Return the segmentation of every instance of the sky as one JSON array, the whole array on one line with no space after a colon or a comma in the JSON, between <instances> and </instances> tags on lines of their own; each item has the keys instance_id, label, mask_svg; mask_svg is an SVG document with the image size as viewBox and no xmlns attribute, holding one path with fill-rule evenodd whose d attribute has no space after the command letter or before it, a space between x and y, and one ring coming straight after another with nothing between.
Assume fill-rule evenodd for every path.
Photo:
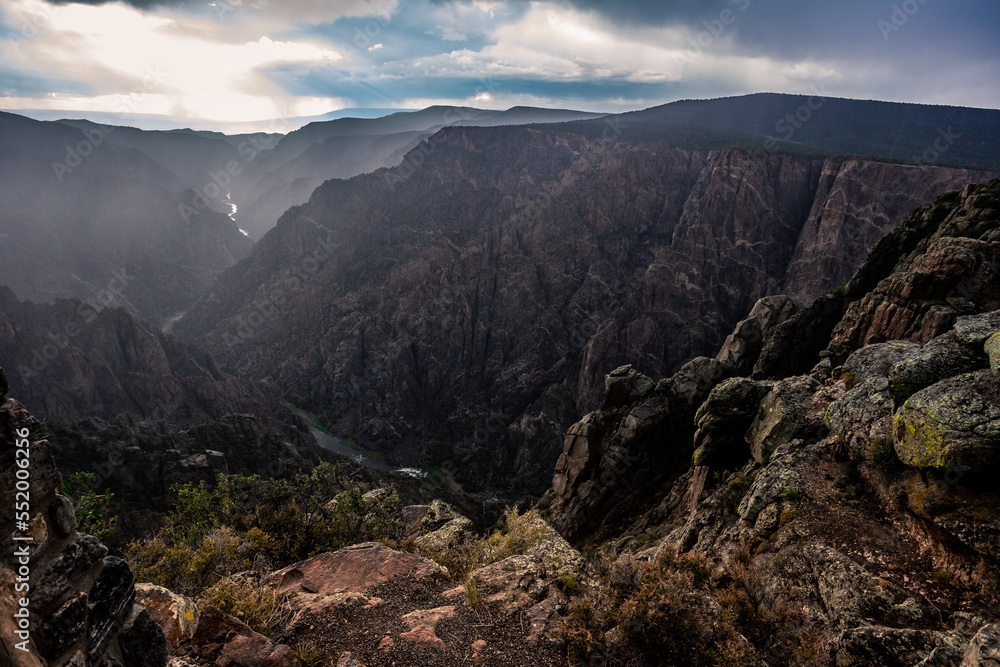
<instances>
[{"instance_id":1,"label":"sky","mask_svg":"<svg viewBox=\"0 0 1000 667\"><path fill-rule=\"evenodd\" d=\"M524 105L611 112L645 108L680 99L709 98L757 92L818 93L839 97L1000 108L1000 2L993 0L387 0L170 0L88 1L0 0L0 109L42 117L87 117L97 120L143 116L171 123L231 131L254 129L288 130L301 119L362 109L417 109L439 103L498 109Z\"/></svg>"}]
</instances>

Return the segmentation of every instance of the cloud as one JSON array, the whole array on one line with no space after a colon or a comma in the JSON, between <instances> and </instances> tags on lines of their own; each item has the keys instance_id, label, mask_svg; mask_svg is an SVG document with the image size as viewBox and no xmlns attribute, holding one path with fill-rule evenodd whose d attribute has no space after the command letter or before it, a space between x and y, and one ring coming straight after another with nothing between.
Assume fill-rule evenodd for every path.
<instances>
[{"instance_id":1,"label":"cloud","mask_svg":"<svg viewBox=\"0 0 1000 667\"><path fill-rule=\"evenodd\" d=\"M435 27L442 40L447 41L468 41L467 35L459 32L451 26L436 25Z\"/></svg>"},{"instance_id":2,"label":"cloud","mask_svg":"<svg viewBox=\"0 0 1000 667\"><path fill-rule=\"evenodd\" d=\"M892 19L893 1L845 0L839 3L804 3L798 0L375 0L129 0L125 2L0 0L0 107L106 110L129 104L142 111L191 118L236 120L326 112L342 106L412 108L428 103L469 103L498 107L527 104L613 111L648 106L686 97L710 97L761 91L807 93L822 85L832 95L1000 108L1000 40L994 39L1000 6L984 0L928 1L885 38L877 22ZM167 73L154 90L141 91L151 68Z\"/></svg>"},{"instance_id":3,"label":"cloud","mask_svg":"<svg viewBox=\"0 0 1000 667\"><path fill-rule=\"evenodd\" d=\"M195 118L243 121L297 114L303 109L324 108L312 95L297 99L287 95L265 75L271 66L294 64L320 65L339 61L343 55L325 45L303 41L275 40L265 35L251 41L227 41L209 20L146 13L127 5L94 6L77 4L59 7L48 16L46 23L31 40L5 46L4 62L18 65L20 72L42 78L58 73L84 73L95 94L86 98L62 92L39 98L18 99L10 94L4 102L7 108L76 108L95 111L117 111L125 104L130 112L175 114ZM38 12L40 3L30 0L20 0L11 4L25 16ZM332 100L325 107L337 108Z\"/></svg>"}]
</instances>

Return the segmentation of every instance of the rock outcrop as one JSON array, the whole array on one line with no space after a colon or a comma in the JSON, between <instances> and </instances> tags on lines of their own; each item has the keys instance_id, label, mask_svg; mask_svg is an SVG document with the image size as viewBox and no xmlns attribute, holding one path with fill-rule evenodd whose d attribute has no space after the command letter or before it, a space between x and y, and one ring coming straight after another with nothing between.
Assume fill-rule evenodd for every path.
<instances>
[{"instance_id":1,"label":"rock outcrop","mask_svg":"<svg viewBox=\"0 0 1000 667\"><path fill-rule=\"evenodd\" d=\"M107 548L91 536L79 534L71 502L57 493L60 481L49 443L41 435L39 422L18 402L0 394L0 483L3 497L11 502L2 510L0 531L8 541L0 558L0 584L4 588L0 601L0 654L8 664L17 667L36 667L144 665L161 667L167 663L167 649L163 633L144 608L136 604L135 582L127 563L109 554Z\"/></svg>"},{"instance_id":2,"label":"rock outcrop","mask_svg":"<svg viewBox=\"0 0 1000 667\"><path fill-rule=\"evenodd\" d=\"M879 244L846 288L796 313L766 333L754 376L717 381L688 424L678 423L677 400L661 389L675 384L670 378L656 383L625 368L609 376L605 404L570 428L548 498L548 517L575 544L594 544L616 535L624 547L652 534L667 546L702 552L721 563L742 552L749 567L768 583L772 603L790 594L824 637L832 665L989 664L996 652L997 583L1000 579L1000 494L992 481L1000 470L1000 383L989 360L1000 325L1000 276L989 265L1000 248L1000 180L940 197ZM634 410L656 426L643 435L626 425ZM636 461L615 469L603 460ZM793 339L806 331L821 342ZM660 391L660 405L649 402Z\"/></svg>"}]
</instances>

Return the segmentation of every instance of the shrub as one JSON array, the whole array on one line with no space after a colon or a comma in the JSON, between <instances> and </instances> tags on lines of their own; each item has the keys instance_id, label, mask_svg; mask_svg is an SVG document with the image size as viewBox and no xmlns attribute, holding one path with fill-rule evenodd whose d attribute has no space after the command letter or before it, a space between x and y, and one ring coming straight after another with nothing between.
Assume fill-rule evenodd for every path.
<instances>
[{"instance_id":1,"label":"shrub","mask_svg":"<svg viewBox=\"0 0 1000 667\"><path fill-rule=\"evenodd\" d=\"M949 584L953 579L953 574L949 570L942 568L938 568L933 571L932 575L935 581L941 584Z\"/></svg>"},{"instance_id":2,"label":"shrub","mask_svg":"<svg viewBox=\"0 0 1000 667\"><path fill-rule=\"evenodd\" d=\"M602 581L602 593L594 598L586 596L573 600L556 636L565 645L571 665L590 659L607 660L606 649L614 650L614 662L601 664L645 665L740 666L767 663L799 666L826 664L825 643L805 612L768 588L760 571L754 567L746 550L724 566L715 569L701 553L681 553L664 547L654 562L639 562L628 552L613 560L605 555L595 568Z\"/></svg>"},{"instance_id":3,"label":"shrub","mask_svg":"<svg viewBox=\"0 0 1000 667\"><path fill-rule=\"evenodd\" d=\"M64 479L60 488L60 493L69 499L73 505L79 531L93 536L102 541L107 541L116 531L117 518L110 515L110 505L115 497L111 492L99 494L94 490L97 485L97 475L91 472L77 472Z\"/></svg>"},{"instance_id":4,"label":"shrub","mask_svg":"<svg viewBox=\"0 0 1000 667\"><path fill-rule=\"evenodd\" d=\"M232 573L250 569L261 563L278 567L359 542L397 539L403 532L397 509L398 498L391 494L367 493L367 488L347 478L334 465L322 464L309 473L287 480L263 480L258 476L219 476L215 486L185 484L174 487L177 501L167 516L163 529L149 541L132 541L126 551L137 577L188 595L196 595Z\"/></svg>"},{"instance_id":5,"label":"shrub","mask_svg":"<svg viewBox=\"0 0 1000 667\"><path fill-rule=\"evenodd\" d=\"M310 642L305 641L296 644L292 651L294 657L307 667L320 667L323 663L323 658L317 646Z\"/></svg>"},{"instance_id":6,"label":"shrub","mask_svg":"<svg viewBox=\"0 0 1000 667\"><path fill-rule=\"evenodd\" d=\"M614 583L610 585L611 616L618 626L621 641L652 664L683 664L695 667L713 665L750 665L756 660L756 651L741 638L727 615L718 613L711 594L709 565L703 556L692 554L679 555L671 549L663 549L655 562L640 564L641 575L637 585L631 582L623 587Z\"/></svg>"},{"instance_id":7,"label":"shrub","mask_svg":"<svg viewBox=\"0 0 1000 667\"><path fill-rule=\"evenodd\" d=\"M607 620L603 614L599 612L593 603L588 597L577 599L570 603L568 614L561 621L554 634L554 638L565 646L570 664L580 664L591 656L603 645L605 638L603 627L607 625Z\"/></svg>"},{"instance_id":8,"label":"shrub","mask_svg":"<svg viewBox=\"0 0 1000 667\"><path fill-rule=\"evenodd\" d=\"M508 508L505 512L497 530L482 542L482 554L479 560L481 564L488 564L498 562L513 555L524 554L540 543L547 533L545 525L536 509L519 516L515 508Z\"/></svg>"},{"instance_id":9,"label":"shrub","mask_svg":"<svg viewBox=\"0 0 1000 667\"><path fill-rule=\"evenodd\" d=\"M561 591L568 596L573 597L578 591L579 587L579 583L575 575L571 572L567 572L562 575L559 580L558 585Z\"/></svg>"},{"instance_id":10,"label":"shrub","mask_svg":"<svg viewBox=\"0 0 1000 667\"><path fill-rule=\"evenodd\" d=\"M479 607L482 601L480 591L478 587L478 583L475 576L470 575L465 580L465 587L467 602L474 609Z\"/></svg>"},{"instance_id":11,"label":"shrub","mask_svg":"<svg viewBox=\"0 0 1000 667\"><path fill-rule=\"evenodd\" d=\"M791 501L796 501L802 498L803 492L799 487L795 486L791 486L786 488L781 495L782 500Z\"/></svg>"},{"instance_id":12,"label":"shrub","mask_svg":"<svg viewBox=\"0 0 1000 667\"><path fill-rule=\"evenodd\" d=\"M520 516L514 508L507 508L499 522L497 529L486 538L479 540L470 539L462 544L452 546L445 551L426 552L422 554L446 568L453 578L460 581L468 580L474 570L478 567L500 561L512 555L525 554L540 543L547 533L546 527L537 510L532 510Z\"/></svg>"},{"instance_id":13,"label":"shrub","mask_svg":"<svg viewBox=\"0 0 1000 667\"><path fill-rule=\"evenodd\" d=\"M201 594L198 599L199 606L212 605L224 612L241 620L254 630L266 636L274 636L284 631L292 616L290 609L286 604L288 596L277 593L274 588L266 585L260 573L249 573L228 578L218 582Z\"/></svg>"},{"instance_id":14,"label":"shrub","mask_svg":"<svg viewBox=\"0 0 1000 667\"><path fill-rule=\"evenodd\" d=\"M868 460L877 468L884 471L888 471L903 465L896 453L892 439L884 436L873 439L868 449Z\"/></svg>"},{"instance_id":15,"label":"shrub","mask_svg":"<svg viewBox=\"0 0 1000 667\"><path fill-rule=\"evenodd\" d=\"M857 377L854 373L850 371L846 371L841 374L841 378L844 382L845 388L848 390L853 389L857 385L858 381Z\"/></svg>"}]
</instances>

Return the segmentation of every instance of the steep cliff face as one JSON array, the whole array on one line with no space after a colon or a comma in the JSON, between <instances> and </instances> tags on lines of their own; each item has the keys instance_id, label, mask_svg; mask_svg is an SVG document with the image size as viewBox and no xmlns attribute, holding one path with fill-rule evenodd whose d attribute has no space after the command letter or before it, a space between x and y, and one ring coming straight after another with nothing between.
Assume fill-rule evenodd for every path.
<instances>
[{"instance_id":1,"label":"steep cliff face","mask_svg":"<svg viewBox=\"0 0 1000 667\"><path fill-rule=\"evenodd\" d=\"M578 412L597 406L606 373L625 362L650 375L669 375L687 359L714 350L756 300L790 282L805 298L831 286L839 276L787 275L795 253L804 259L813 249L799 247L806 221L844 217L881 229L902 218L929 182L944 181L956 187L975 174L964 170L841 163L779 154L752 158L747 152L682 149L654 139L607 138L565 131L511 128L443 130L423 150L419 169L394 170L323 184L306 205L290 210L247 259L222 276L216 289L192 308L175 329L184 340L204 345L228 367L256 378L271 378L292 399L315 410L327 424L389 450L402 460L444 462L461 468L471 483L503 484L505 471L517 470L518 483L541 488L557 455L562 431ZM885 199L875 194L900 181L908 195ZM822 189L823 174L866 173L863 179L843 177ZM858 252L852 263L861 262L861 245L845 244L841 257Z\"/></svg>"},{"instance_id":2,"label":"steep cliff face","mask_svg":"<svg viewBox=\"0 0 1000 667\"><path fill-rule=\"evenodd\" d=\"M59 300L52 305L18 301L10 289L0 288L0 362L10 373L11 388L31 411L43 419L67 424L92 417L110 420L123 412L148 421L185 427L234 413L245 413L271 420L276 412L287 411L272 393L267 393L253 383L221 372L209 355L158 331L121 308L99 308L76 300Z\"/></svg>"},{"instance_id":3,"label":"steep cliff face","mask_svg":"<svg viewBox=\"0 0 1000 667\"><path fill-rule=\"evenodd\" d=\"M684 372L657 382L626 367L608 375L604 404L568 429L551 489L541 503L562 533L576 544L612 543L627 551L654 540L684 551L692 548L720 561L740 560L769 584L762 604L774 604L788 590L821 633L832 664L990 664L983 651L996 651L997 583L1000 578L1000 495L992 482L1000 466L1000 278L996 270L1000 248L1000 180L941 196L881 241L845 288L780 320L769 318L757 345L739 345L731 338L717 359L736 348L758 358L755 377L702 373L701 391L692 393ZM801 370L811 349L811 365Z\"/></svg>"},{"instance_id":4,"label":"steep cliff face","mask_svg":"<svg viewBox=\"0 0 1000 667\"><path fill-rule=\"evenodd\" d=\"M174 483L214 480L219 472L282 476L321 461L323 455L305 426L270 388L221 372L209 355L158 331L121 308L102 308L99 312L83 302L62 299L43 305L17 301L9 289L0 288L0 365L10 372L10 387L51 432L49 444L64 472L90 471L97 473L100 488L111 488L122 502L122 524L128 534L141 534L141 526L129 525L152 507L156 509Z\"/></svg>"}]
</instances>

